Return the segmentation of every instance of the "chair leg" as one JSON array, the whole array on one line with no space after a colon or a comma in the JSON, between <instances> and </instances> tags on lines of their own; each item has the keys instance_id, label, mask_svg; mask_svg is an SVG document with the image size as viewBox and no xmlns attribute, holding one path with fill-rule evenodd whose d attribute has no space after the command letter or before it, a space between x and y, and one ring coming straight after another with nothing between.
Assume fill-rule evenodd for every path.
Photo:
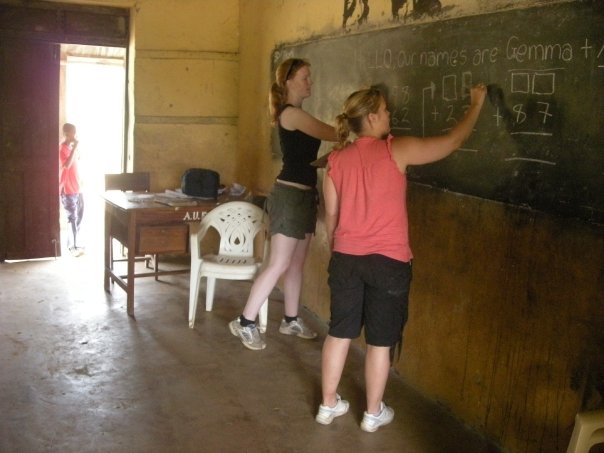
<instances>
[{"instance_id":1,"label":"chair leg","mask_svg":"<svg viewBox=\"0 0 604 453\"><path fill-rule=\"evenodd\" d=\"M200 278L201 262L193 261L191 265L190 276L190 285L189 308L189 327L194 328L195 319L196 315L196 310L198 301L199 293Z\"/></svg>"},{"instance_id":2,"label":"chair leg","mask_svg":"<svg viewBox=\"0 0 604 453\"><path fill-rule=\"evenodd\" d=\"M267 298L261 307L259 314L259 324L258 328L261 333L265 333L266 331L267 326L268 310L268 298Z\"/></svg>"},{"instance_id":3,"label":"chair leg","mask_svg":"<svg viewBox=\"0 0 604 453\"><path fill-rule=\"evenodd\" d=\"M212 277L207 277L206 282L206 311L212 311L213 305L213 301L215 288L216 278Z\"/></svg>"},{"instance_id":4,"label":"chair leg","mask_svg":"<svg viewBox=\"0 0 604 453\"><path fill-rule=\"evenodd\" d=\"M112 237L110 235L109 240L109 265L111 270L113 270L114 266L114 249L113 251L114 245L114 241Z\"/></svg>"},{"instance_id":5,"label":"chair leg","mask_svg":"<svg viewBox=\"0 0 604 453\"><path fill-rule=\"evenodd\" d=\"M155 276L155 280L158 281L158 275L157 275L159 268L158 259L158 255L156 254L154 255L153 256L154 268Z\"/></svg>"},{"instance_id":6,"label":"chair leg","mask_svg":"<svg viewBox=\"0 0 604 453\"><path fill-rule=\"evenodd\" d=\"M575 418L575 424L570 442L566 453L588 453L592 446L604 442L604 411L597 411L578 413Z\"/></svg>"}]
</instances>

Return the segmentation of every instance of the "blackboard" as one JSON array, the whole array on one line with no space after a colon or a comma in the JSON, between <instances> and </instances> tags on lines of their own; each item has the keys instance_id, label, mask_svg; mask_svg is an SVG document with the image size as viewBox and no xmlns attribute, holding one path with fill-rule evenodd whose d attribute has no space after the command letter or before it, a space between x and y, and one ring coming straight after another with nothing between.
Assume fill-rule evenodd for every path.
<instances>
[{"instance_id":1,"label":"blackboard","mask_svg":"<svg viewBox=\"0 0 604 453\"><path fill-rule=\"evenodd\" d=\"M468 88L479 81L488 84L489 95L473 134L460 150L440 162L409 168L409 180L446 190L517 205L566 217L580 218L591 223L604 224L604 1L574 1L553 5L505 11L416 25L401 24L397 27L280 46L273 53L273 67L288 57L306 58L310 61L313 83L312 96L305 101L304 108L331 124L347 96L356 89L373 85L380 85L387 95L394 135L430 136L442 133L452 126L468 105Z\"/></svg>"}]
</instances>

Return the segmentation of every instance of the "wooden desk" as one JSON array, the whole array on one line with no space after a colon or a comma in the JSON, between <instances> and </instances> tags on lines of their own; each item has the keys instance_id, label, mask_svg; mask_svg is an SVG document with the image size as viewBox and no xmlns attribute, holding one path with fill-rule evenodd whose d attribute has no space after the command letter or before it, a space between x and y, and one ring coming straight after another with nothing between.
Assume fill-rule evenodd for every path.
<instances>
[{"instance_id":1,"label":"wooden desk","mask_svg":"<svg viewBox=\"0 0 604 453\"><path fill-rule=\"evenodd\" d=\"M134 317L134 282L136 278L183 273L189 272L190 268L166 271L135 273L135 257L147 254L174 253L189 253L189 222L200 222L204 215L219 204L233 199L227 196L219 197L218 201L200 201L194 206L184 206L174 207L158 203L151 198L142 200L130 201L128 194L120 191L107 191L104 196L105 204L104 285L105 291L110 292L110 284L115 281L127 294L127 314ZM116 239L127 248L127 274L120 275L113 269L113 254L112 239Z\"/></svg>"}]
</instances>

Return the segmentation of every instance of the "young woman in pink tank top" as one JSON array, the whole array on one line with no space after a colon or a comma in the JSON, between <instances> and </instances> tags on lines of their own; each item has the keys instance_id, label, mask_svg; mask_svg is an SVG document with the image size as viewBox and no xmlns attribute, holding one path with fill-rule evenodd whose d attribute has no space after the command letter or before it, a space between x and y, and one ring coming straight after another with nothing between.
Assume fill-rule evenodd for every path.
<instances>
[{"instance_id":1,"label":"young woman in pink tank top","mask_svg":"<svg viewBox=\"0 0 604 453\"><path fill-rule=\"evenodd\" d=\"M322 403L316 416L317 423L328 424L348 411L349 403L336 393L352 338L357 338L364 326L367 346L365 366L366 394L366 409L360 426L364 431L373 432L394 420L394 410L382 401L395 348L402 342L402 330L406 322L412 257L408 236L406 198L406 170L408 165L421 165L443 159L461 146L471 133L480 113L486 93L486 88L482 83L472 88L470 105L463 118L447 134L436 137L391 137L390 132L390 116L383 95L376 89L361 90L350 95L344 105L343 113L336 118L336 128L340 143L329 156L323 189L325 199L327 235L332 252L329 268L329 284L331 291L331 314L329 331L323 347L322 362ZM353 142L347 142L350 130L358 136Z\"/></svg>"}]
</instances>

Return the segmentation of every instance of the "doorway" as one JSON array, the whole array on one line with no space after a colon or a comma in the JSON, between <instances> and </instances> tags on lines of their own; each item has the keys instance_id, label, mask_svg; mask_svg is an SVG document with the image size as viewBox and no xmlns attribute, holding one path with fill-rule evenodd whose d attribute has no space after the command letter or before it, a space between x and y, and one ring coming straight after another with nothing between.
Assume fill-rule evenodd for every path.
<instances>
[{"instance_id":1,"label":"doorway","mask_svg":"<svg viewBox=\"0 0 604 453\"><path fill-rule=\"evenodd\" d=\"M3 195L0 199L0 262L55 257L61 255L59 180L58 144L61 138L61 124L67 121L65 99L65 77L68 54L70 60L80 58L98 58L96 64L103 66L118 59L123 68L130 40L130 9L33 0L29 1L0 0L0 191ZM96 129L103 131L114 130L112 120L118 121L118 129L123 129L123 114L111 115L98 122ZM97 46L95 54L89 52L91 48L73 47L62 56L60 43L67 43ZM127 106L126 97L122 95L125 84L110 92L110 100L120 97L119 108ZM105 78L89 89L87 94L96 93L107 86ZM122 141L117 148L109 144L105 149L119 149L121 154L124 146ZM82 122L79 132L83 140L86 127ZM93 105L99 105L98 101L89 101Z\"/></svg>"},{"instance_id":2,"label":"doorway","mask_svg":"<svg viewBox=\"0 0 604 453\"><path fill-rule=\"evenodd\" d=\"M88 253L101 255L103 243L103 202L101 196L104 191L104 174L109 173L121 173L124 167L126 76L126 48L64 44L61 48L60 107L59 117L61 126L66 122L76 125L80 154L79 166L82 180L85 206L81 235ZM66 244L67 223L65 212L61 206L60 224L62 255L67 257Z\"/></svg>"}]
</instances>

